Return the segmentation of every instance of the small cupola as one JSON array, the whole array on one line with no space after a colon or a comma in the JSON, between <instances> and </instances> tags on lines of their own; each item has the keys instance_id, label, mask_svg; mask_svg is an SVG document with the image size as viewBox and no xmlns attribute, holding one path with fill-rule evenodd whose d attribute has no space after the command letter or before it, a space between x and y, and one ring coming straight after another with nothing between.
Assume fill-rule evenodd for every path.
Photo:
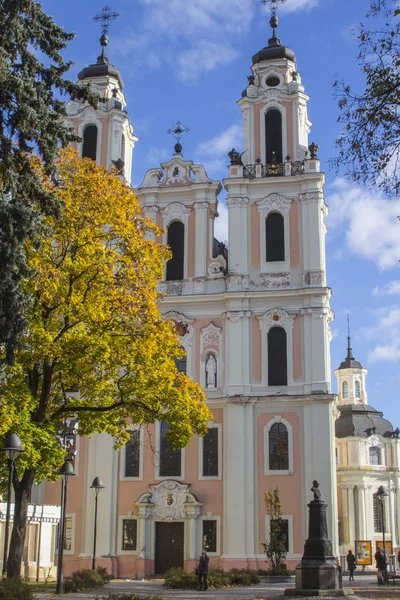
<instances>
[{"instance_id":1,"label":"small cupola","mask_svg":"<svg viewBox=\"0 0 400 600\"><path fill-rule=\"evenodd\" d=\"M347 354L345 360L341 362L340 367L333 372L337 378L339 401L340 405L351 404L368 404L365 381L367 370L362 367L361 363L354 358L351 345L350 326L348 317Z\"/></svg>"}]
</instances>

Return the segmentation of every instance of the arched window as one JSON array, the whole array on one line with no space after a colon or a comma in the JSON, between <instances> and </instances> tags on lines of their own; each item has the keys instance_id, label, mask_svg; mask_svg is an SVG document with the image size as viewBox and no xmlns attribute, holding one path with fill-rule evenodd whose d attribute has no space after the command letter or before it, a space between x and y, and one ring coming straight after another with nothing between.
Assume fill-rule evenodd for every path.
<instances>
[{"instance_id":1,"label":"arched window","mask_svg":"<svg viewBox=\"0 0 400 600\"><path fill-rule=\"evenodd\" d=\"M174 450L171 443L167 438L166 434L169 428L169 424L165 422L161 422L160 427L160 449L159 472L160 477L181 477L181 449Z\"/></svg>"},{"instance_id":2,"label":"arched window","mask_svg":"<svg viewBox=\"0 0 400 600\"><path fill-rule=\"evenodd\" d=\"M166 280L182 280L184 277L184 225L178 221L174 221L169 225L168 230L167 242L172 252L172 258L168 261L167 266Z\"/></svg>"},{"instance_id":3,"label":"arched window","mask_svg":"<svg viewBox=\"0 0 400 600\"><path fill-rule=\"evenodd\" d=\"M284 220L282 215L278 213L270 213L266 219L265 225L266 225L265 231L266 237L266 262L285 261L284 235Z\"/></svg>"},{"instance_id":4,"label":"arched window","mask_svg":"<svg viewBox=\"0 0 400 600\"><path fill-rule=\"evenodd\" d=\"M343 398L348 398L348 382L346 381L344 381L342 385L342 392Z\"/></svg>"},{"instance_id":5,"label":"arched window","mask_svg":"<svg viewBox=\"0 0 400 600\"><path fill-rule=\"evenodd\" d=\"M288 431L286 427L283 423L274 423L269 431L269 470L289 470L289 458Z\"/></svg>"},{"instance_id":6,"label":"arched window","mask_svg":"<svg viewBox=\"0 0 400 600\"><path fill-rule=\"evenodd\" d=\"M360 383L359 381L355 381L355 396L356 398L360 398Z\"/></svg>"},{"instance_id":7,"label":"arched window","mask_svg":"<svg viewBox=\"0 0 400 600\"><path fill-rule=\"evenodd\" d=\"M95 161L97 153L97 141L98 131L96 125L89 125L84 129L83 140L82 156L83 158L87 157Z\"/></svg>"},{"instance_id":8,"label":"arched window","mask_svg":"<svg viewBox=\"0 0 400 600\"><path fill-rule=\"evenodd\" d=\"M181 373L187 374L187 355L185 355L179 359L176 359L175 361L178 372L183 372Z\"/></svg>"},{"instance_id":9,"label":"arched window","mask_svg":"<svg viewBox=\"0 0 400 600\"><path fill-rule=\"evenodd\" d=\"M374 532L382 532L383 528L382 509L382 501L384 501L380 499L377 494L373 494L373 501L374 523Z\"/></svg>"},{"instance_id":10,"label":"arched window","mask_svg":"<svg viewBox=\"0 0 400 600\"><path fill-rule=\"evenodd\" d=\"M122 134L121 139L121 154L120 159L121 157L122 161L125 161L125 136L126 135Z\"/></svg>"},{"instance_id":11,"label":"arched window","mask_svg":"<svg viewBox=\"0 0 400 600\"><path fill-rule=\"evenodd\" d=\"M372 465L381 465L381 451L379 447L370 447L369 452L369 464Z\"/></svg>"},{"instance_id":12,"label":"arched window","mask_svg":"<svg viewBox=\"0 0 400 600\"><path fill-rule=\"evenodd\" d=\"M267 112L265 116L266 147L266 164L283 163L282 140L282 116L279 110L273 109Z\"/></svg>"},{"instance_id":13,"label":"arched window","mask_svg":"<svg viewBox=\"0 0 400 600\"><path fill-rule=\"evenodd\" d=\"M268 386L283 386L287 385L287 348L286 331L280 327L272 327L268 333Z\"/></svg>"}]
</instances>

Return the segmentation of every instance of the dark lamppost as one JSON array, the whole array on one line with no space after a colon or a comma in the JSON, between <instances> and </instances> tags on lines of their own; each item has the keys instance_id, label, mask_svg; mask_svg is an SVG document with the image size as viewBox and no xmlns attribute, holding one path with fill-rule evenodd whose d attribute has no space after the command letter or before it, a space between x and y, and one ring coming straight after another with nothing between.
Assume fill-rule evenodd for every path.
<instances>
[{"instance_id":1,"label":"dark lamppost","mask_svg":"<svg viewBox=\"0 0 400 600\"><path fill-rule=\"evenodd\" d=\"M14 463L15 461L23 450L21 441L17 434L13 433L9 433L6 438L4 447L0 449L0 451L5 453L8 460L9 475L8 480L8 488L7 505L4 542L3 563L2 573L4 577L7 573L8 551L9 527L11 503L12 484L14 469Z\"/></svg>"},{"instance_id":2,"label":"dark lamppost","mask_svg":"<svg viewBox=\"0 0 400 600\"><path fill-rule=\"evenodd\" d=\"M385 509L384 498L388 496L389 496L384 487L382 485L378 488L377 492L377 496L380 501L381 507L382 528L383 544L383 553L385 557L385 561L386 559L386 554L385 533Z\"/></svg>"},{"instance_id":3,"label":"dark lamppost","mask_svg":"<svg viewBox=\"0 0 400 600\"><path fill-rule=\"evenodd\" d=\"M70 461L66 460L60 470L59 473L62 479L61 502L61 510L60 529L58 549L57 579L56 590L56 594L60 594L64 592L63 563L63 559L65 539L66 503L67 505L67 491L68 481L71 476L75 476L74 467Z\"/></svg>"},{"instance_id":4,"label":"dark lamppost","mask_svg":"<svg viewBox=\"0 0 400 600\"><path fill-rule=\"evenodd\" d=\"M91 487L95 492L95 501L94 524L94 528L93 549L92 566L92 570L95 570L96 566L96 553L97 531L97 523L98 501L98 497L100 490L105 488L102 481L98 476L93 481Z\"/></svg>"}]
</instances>

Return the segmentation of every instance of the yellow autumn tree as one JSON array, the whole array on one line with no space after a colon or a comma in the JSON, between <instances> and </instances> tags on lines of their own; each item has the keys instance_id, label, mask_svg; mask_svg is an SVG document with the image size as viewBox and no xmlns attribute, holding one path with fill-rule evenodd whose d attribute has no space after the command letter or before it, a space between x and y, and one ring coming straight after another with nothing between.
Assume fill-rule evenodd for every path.
<instances>
[{"instance_id":1,"label":"yellow autumn tree","mask_svg":"<svg viewBox=\"0 0 400 600\"><path fill-rule=\"evenodd\" d=\"M26 334L21 340L14 364L6 368L0 379L0 433L15 432L21 437L25 451L18 462L14 483L16 505L8 567L9 577L19 577L25 531L25 524L30 493L34 480L52 479L66 457L56 440L57 432L66 418L76 416L81 436L103 431L113 436L118 446L128 440L129 422L141 424L162 420L169 423L168 437L176 447L186 446L193 434L205 434L210 414L200 387L177 370L175 362L183 354L174 325L161 319L158 304L159 296L157 283L163 278L163 262L169 257L168 249L149 239L161 233L151 221L141 216L138 200L128 186L89 159L80 159L70 148L60 155L57 183L47 180L38 162L37 168L46 187L56 191L62 207L61 217L47 217L44 237L39 246L27 245L28 263L36 275L25 284L25 291L30 301Z\"/></svg>"}]
</instances>

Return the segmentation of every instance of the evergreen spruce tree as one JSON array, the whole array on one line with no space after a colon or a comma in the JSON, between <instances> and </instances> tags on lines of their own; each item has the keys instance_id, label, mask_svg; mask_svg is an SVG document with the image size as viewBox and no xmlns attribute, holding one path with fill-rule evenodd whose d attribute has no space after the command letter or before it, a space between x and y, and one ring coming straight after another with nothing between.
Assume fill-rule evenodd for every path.
<instances>
[{"instance_id":1,"label":"evergreen spruce tree","mask_svg":"<svg viewBox=\"0 0 400 600\"><path fill-rule=\"evenodd\" d=\"M40 155L48 175L53 175L58 145L65 146L76 138L62 120L66 113L64 99L85 99L95 106L96 98L88 86L78 86L64 77L72 62L65 62L60 53L74 36L60 27L42 10L41 5L31 0L0 0L0 344L5 346L7 363L12 362L18 337L24 329L24 318L27 302L21 290L21 281L30 275L27 269L24 242L29 238L34 244L39 241L43 215L58 214L60 207L54 195L45 190L41 181L31 168L31 157L34 152Z\"/></svg>"}]
</instances>

